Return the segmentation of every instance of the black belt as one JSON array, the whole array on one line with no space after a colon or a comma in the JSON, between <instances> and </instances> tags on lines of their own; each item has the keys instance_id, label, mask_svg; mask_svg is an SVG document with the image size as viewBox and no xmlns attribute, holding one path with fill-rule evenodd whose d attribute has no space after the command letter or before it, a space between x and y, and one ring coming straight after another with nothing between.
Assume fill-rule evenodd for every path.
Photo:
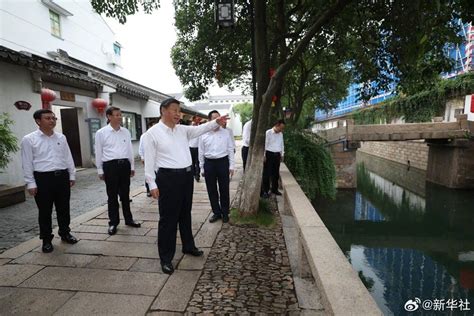
<instances>
[{"instance_id":1,"label":"black belt","mask_svg":"<svg viewBox=\"0 0 474 316\"><path fill-rule=\"evenodd\" d=\"M205 158L205 161L218 161L228 159L228 156L223 156L225 157L217 158Z\"/></svg>"},{"instance_id":2,"label":"black belt","mask_svg":"<svg viewBox=\"0 0 474 316\"><path fill-rule=\"evenodd\" d=\"M184 173L191 172L192 168L193 167L189 166L185 168L176 168L178 169L170 168L159 168L158 172L173 173Z\"/></svg>"},{"instance_id":3,"label":"black belt","mask_svg":"<svg viewBox=\"0 0 474 316\"><path fill-rule=\"evenodd\" d=\"M113 159L115 160L111 160L104 162L104 164L108 163L112 163L123 164L129 162L129 160L127 159Z\"/></svg>"},{"instance_id":4,"label":"black belt","mask_svg":"<svg viewBox=\"0 0 474 316\"><path fill-rule=\"evenodd\" d=\"M60 176L66 174L68 174L68 169L64 169L62 170L58 170L43 172L35 171L34 174L43 175L47 175Z\"/></svg>"},{"instance_id":5,"label":"black belt","mask_svg":"<svg viewBox=\"0 0 474 316\"><path fill-rule=\"evenodd\" d=\"M281 155L281 153L279 152L266 151L266 155L276 155L274 156L278 155Z\"/></svg>"}]
</instances>

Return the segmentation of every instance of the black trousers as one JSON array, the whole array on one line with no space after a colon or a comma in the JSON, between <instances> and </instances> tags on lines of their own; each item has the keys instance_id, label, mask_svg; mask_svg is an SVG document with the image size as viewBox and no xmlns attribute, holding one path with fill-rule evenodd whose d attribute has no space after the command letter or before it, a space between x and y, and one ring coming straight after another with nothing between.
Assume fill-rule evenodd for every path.
<instances>
[{"instance_id":1,"label":"black trousers","mask_svg":"<svg viewBox=\"0 0 474 316\"><path fill-rule=\"evenodd\" d=\"M281 158L281 154L278 152L274 152L266 151L265 155L266 159L264 166L263 174L262 187L263 192L268 192L270 188L270 179L271 181L271 191L274 192L278 191L279 170L280 166Z\"/></svg>"},{"instance_id":2,"label":"black trousers","mask_svg":"<svg viewBox=\"0 0 474 316\"><path fill-rule=\"evenodd\" d=\"M45 172L34 172L34 176L37 186L37 193L35 196L35 201L39 210L40 239L51 241L54 235L52 233L52 208L54 203L56 211L59 230L59 235L64 236L70 232L69 223L70 225L70 187L69 174L67 170L57 170L59 171Z\"/></svg>"},{"instance_id":3,"label":"black trousers","mask_svg":"<svg viewBox=\"0 0 474 316\"><path fill-rule=\"evenodd\" d=\"M106 162L103 163L104 179L106 184L106 188L108 199L108 207L109 225L117 225L120 223L119 210L119 205L117 196L120 196L122 207L123 215L126 223L130 223L133 222L133 217L131 213L129 197L131 165L128 159L119 159Z\"/></svg>"},{"instance_id":4,"label":"black trousers","mask_svg":"<svg viewBox=\"0 0 474 316\"><path fill-rule=\"evenodd\" d=\"M160 168L157 173L156 181L159 191L159 197L158 202L159 208L158 241L158 248L160 259L162 263L171 263L174 257L176 250L176 236L178 225L182 243L182 248L183 252L192 251L195 247L192 231L192 226L191 213L194 181L193 177L192 168L189 167L184 169L168 169Z\"/></svg>"},{"instance_id":5,"label":"black trousers","mask_svg":"<svg viewBox=\"0 0 474 316\"><path fill-rule=\"evenodd\" d=\"M200 170L199 163L198 148L196 147L190 147L190 149L192 160L193 175L198 179L200 178Z\"/></svg>"},{"instance_id":6,"label":"black trousers","mask_svg":"<svg viewBox=\"0 0 474 316\"><path fill-rule=\"evenodd\" d=\"M249 147L247 146L243 146L241 150L241 152L243 163L243 168L245 172L245 170L246 165L249 149Z\"/></svg>"},{"instance_id":7,"label":"black trousers","mask_svg":"<svg viewBox=\"0 0 474 316\"><path fill-rule=\"evenodd\" d=\"M229 193L229 160L227 155L225 157L217 159L205 159L204 166L205 181L213 213L220 216L229 214L229 206L230 202Z\"/></svg>"}]
</instances>

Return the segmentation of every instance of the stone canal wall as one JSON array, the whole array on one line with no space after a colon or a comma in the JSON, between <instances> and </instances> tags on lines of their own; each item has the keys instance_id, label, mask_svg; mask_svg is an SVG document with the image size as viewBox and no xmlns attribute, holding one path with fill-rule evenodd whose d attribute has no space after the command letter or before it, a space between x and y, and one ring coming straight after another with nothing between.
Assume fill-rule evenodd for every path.
<instances>
[{"instance_id":1,"label":"stone canal wall","mask_svg":"<svg viewBox=\"0 0 474 316\"><path fill-rule=\"evenodd\" d=\"M299 253L297 255L301 274L311 273L320 291L325 313L332 315L382 315L382 313L345 256L313 207L311 203L305 195L286 165L282 164L280 171L281 179L284 192L282 214L292 216L298 232Z\"/></svg>"},{"instance_id":2,"label":"stone canal wall","mask_svg":"<svg viewBox=\"0 0 474 316\"><path fill-rule=\"evenodd\" d=\"M428 156L428 145L423 141L384 141L382 142L374 141L362 142L361 148L357 150L366 153L393 161L426 171L427 170Z\"/></svg>"}]
</instances>

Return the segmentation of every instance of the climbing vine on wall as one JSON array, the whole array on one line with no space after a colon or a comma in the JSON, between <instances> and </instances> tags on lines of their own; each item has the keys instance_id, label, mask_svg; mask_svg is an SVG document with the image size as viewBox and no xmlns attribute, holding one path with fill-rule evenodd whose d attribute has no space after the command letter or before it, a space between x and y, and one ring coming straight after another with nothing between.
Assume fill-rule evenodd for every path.
<instances>
[{"instance_id":1,"label":"climbing vine on wall","mask_svg":"<svg viewBox=\"0 0 474 316\"><path fill-rule=\"evenodd\" d=\"M446 101L452 98L463 96L469 94L474 93L474 73L468 73L455 77L457 78L441 80L433 89L426 90L410 96L397 96L378 105L355 112L352 116L356 124L375 124L388 123L397 118L403 118L407 123L422 122L429 122L434 116L442 116L444 112Z\"/></svg>"},{"instance_id":2,"label":"climbing vine on wall","mask_svg":"<svg viewBox=\"0 0 474 316\"><path fill-rule=\"evenodd\" d=\"M286 130L284 134L285 148L285 163L300 185L307 196L311 201L314 197L319 196L334 198L336 193L336 188L335 184L336 174L334 165L326 144L324 140L312 133L296 129Z\"/></svg>"}]
</instances>

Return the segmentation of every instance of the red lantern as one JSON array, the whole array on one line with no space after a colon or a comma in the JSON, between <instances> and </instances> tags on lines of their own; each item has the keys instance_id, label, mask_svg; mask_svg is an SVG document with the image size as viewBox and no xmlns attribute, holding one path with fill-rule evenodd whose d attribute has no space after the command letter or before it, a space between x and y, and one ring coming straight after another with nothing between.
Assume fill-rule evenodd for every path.
<instances>
[{"instance_id":1,"label":"red lantern","mask_svg":"<svg viewBox=\"0 0 474 316\"><path fill-rule=\"evenodd\" d=\"M52 90L46 88L42 88L41 91L42 109L49 109L51 108L51 104L50 103L56 99L56 93Z\"/></svg>"},{"instance_id":2,"label":"red lantern","mask_svg":"<svg viewBox=\"0 0 474 316\"><path fill-rule=\"evenodd\" d=\"M97 99L92 100L92 105L97 111L101 116L103 114L106 107L107 107L108 103L106 100L99 98L95 98Z\"/></svg>"},{"instance_id":3,"label":"red lantern","mask_svg":"<svg viewBox=\"0 0 474 316\"><path fill-rule=\"evenodd\" d=\"M471 101L470 112L473 113L474 113L474 94L472 95L471 96Z\"/></svg>"},{"instance_id":4,"label":"red lantern","mask_svg":"<svg viewBox=\"0 0 474 316\"><path fill-rule=\"evenodd\" d=\"M272 102L271 106L274 107L276 102L278 99L278 97L276 96L272 96Z\"/></svg>"},{"instance_id":5,"label":"red lantern","mask_svg":"<svg viewBox=\"0 0 474 316\"><path fill-rule=\"evenodd\" d=\"M274 68L270 68L269 71L269 77L272 78L275 74L276 70Z\"/></svg>"}]
</instances>

